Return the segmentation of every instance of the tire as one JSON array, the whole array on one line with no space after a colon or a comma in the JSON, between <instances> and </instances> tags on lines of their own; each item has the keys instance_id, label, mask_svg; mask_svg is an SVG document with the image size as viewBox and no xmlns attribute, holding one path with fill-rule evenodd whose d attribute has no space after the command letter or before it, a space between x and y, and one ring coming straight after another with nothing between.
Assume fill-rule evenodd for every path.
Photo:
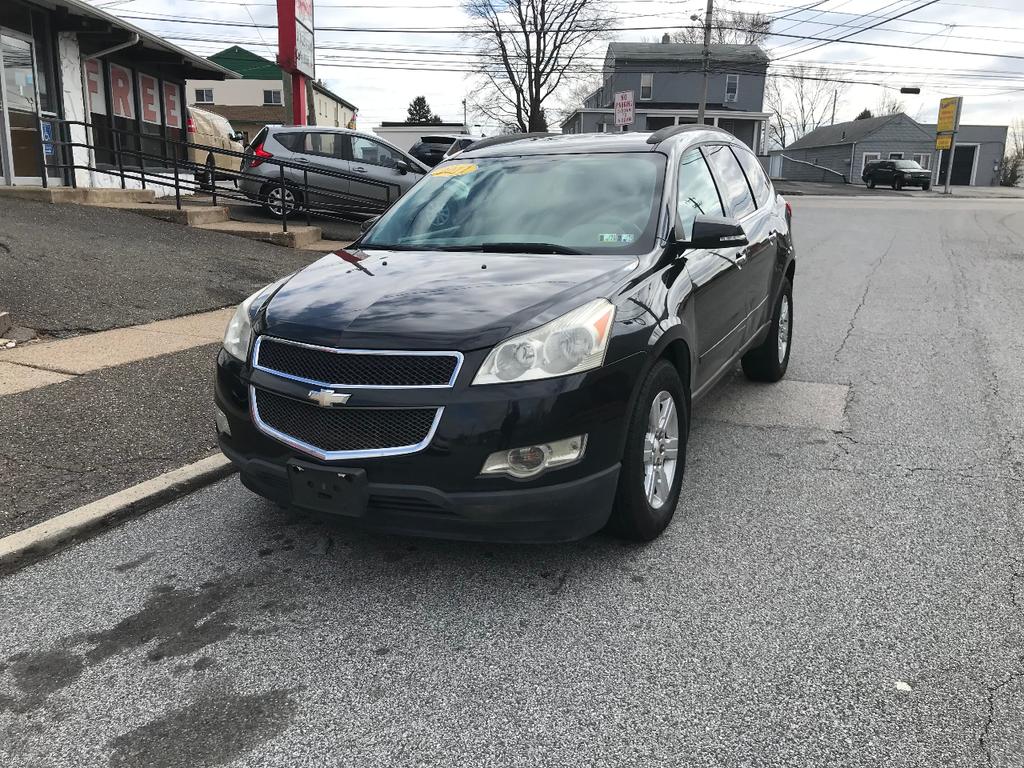
<instances>
[{"instance_id":1,"label":"tire","mask_svg":"<svg viewBox=\"0 0 1024 768\"><path fill-rule=\"evenodd\" d=\"M897 178L893 180L892 188L897 191L902 190L903 185L901 180Z\"/></svg>"},{"instance_id":2,"label":"tire","mask_svg":"<svg viewBox=\"0 0 1024 768\"><path fill-rule=\"evenodd\" d=\"M754 381L769 382L777 382L783 378L788 367L792 346L793 313L792 288L789 279L784 279L779 297L774 308L768 335L762 344L746 353L742 359L742 367L747 378Z\"/></svg>"},{"instance_id":3,"label":"tire","mask_svg":"<svg viewBox=\"0 0 1024 768\"><path fill-rule=\"evenodd\" d=\"M661 534L673 518L679 497L686 457L686 445L689 429L689 398L676 370L668 361L660 360L649 372L642 385L630 419L614 508L607 527L610 532L619 537L639 541L651 541ZM667 416L663 430L654 428L654 415Z\"/></svg>"},{"instance_id":4,"label":"tire","mask_svg":"<svg viewBox=\"0 0 1024 768\"><path fill-rule=\"evenodd\" d=\"M927 182L923 184L922 185L922 190L925 191L929 191L931 186L931 182Z\"/></svg>"},{"instance_id":5,"label":"tire","mask_svg":"<svg viewBox=\"0 0 1024 768\"><path fill-rule=\"evenodd\" d=\"M261 189L261 198L266 209L274 216L280 218L282 214L280 200L281 186L276 183L268 183ZM301 208L301 197L298 191L285 185L284 189L285 203L290 217Z\"/></svg>"},{"instance_id":6,"label":"tire","mask_svg":"<svg viewBox=\"0 0 1024 768\"><path fill-rule=\"evenodd\" d=\"M874 189L876 185L875 186L875 182L874 178L869 178L866 183L867 183L867 187L870 189Z\"/></svg>"}]
</instances>

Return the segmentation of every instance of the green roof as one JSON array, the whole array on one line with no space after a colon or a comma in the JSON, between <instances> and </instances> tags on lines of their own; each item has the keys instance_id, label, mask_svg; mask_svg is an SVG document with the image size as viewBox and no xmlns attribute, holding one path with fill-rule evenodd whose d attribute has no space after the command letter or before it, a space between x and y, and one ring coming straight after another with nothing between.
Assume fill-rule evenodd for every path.
<instances>
[{"instance_id":1,"label":"green roof","mask_svg":"<svg viewBox=\"0 0 1024 768\"><path fill-rule=\"evenodd\" d=\"M271 61L236 45L219 52L208 57L208 60L237 73L244 79L265 80L282 80L282 72L279 66Z\"/></svg>"}]
</instances>

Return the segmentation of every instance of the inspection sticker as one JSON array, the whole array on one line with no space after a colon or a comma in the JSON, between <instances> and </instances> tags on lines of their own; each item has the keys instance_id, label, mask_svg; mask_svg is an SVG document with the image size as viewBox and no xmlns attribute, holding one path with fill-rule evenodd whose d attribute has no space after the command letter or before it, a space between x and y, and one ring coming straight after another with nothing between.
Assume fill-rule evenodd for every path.
<instances>
[{"instance_id":1,"label":"inspection sticker","mask_svg":"<svg viewBox=\"0 0 1024 768\"><path fill-rule=\"evenodd\" d=\"M447 177L452 177L465 175L474 172L478 167L474 164L456 164L436 168L431 173L432 176Z\"/></svg>"},{"instance_id":2,"label":"inspection sticker","mask_svg":"<svg viewBox=\"0 0 1024 768\"><path fill-rule=\"evenodd\" d=\"M632 234L626 233L612 233L610 234L599 234L598 237L600 243L632 243L636 237Z\"/></svg>"}]
</instances>

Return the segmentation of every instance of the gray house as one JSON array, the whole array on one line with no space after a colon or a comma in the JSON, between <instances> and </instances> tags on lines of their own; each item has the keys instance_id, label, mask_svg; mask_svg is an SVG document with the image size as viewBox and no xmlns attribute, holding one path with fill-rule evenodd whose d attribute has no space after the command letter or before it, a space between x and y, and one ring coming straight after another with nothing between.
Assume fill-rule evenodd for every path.
<instances>
[{"instance_id":1,"label":"gray house","mask_svg":"<svg viewBox=\"0 0 1024 768\"><path fill-rule=\"evenodd\" d=\"M797 181L842 181L842 176L852 183L859 183L864 166L874 159L910 159L933 171L934 184L944 183L949 152L935 150L935 125L919 124L904 113L894 114L819 127L782 149L771 151L770 171L772 176ZM978 126L962 125L957 137L952 179L952 184L989 186L998 184L998 164L1004 153L1007 126Z\"/></svg>"},{"instance_id":2,"label":"gray house","mask_svg":"<svg viewBox=\"0 0 1024 768\"><path fill-rule=\"evenodd\" d=\"M635 106L635 123L622 129L637 131L651 131L673 125L696 123L703 82L702 46L694 44L662 43L611 43L608 47L603 68L603 84L585 99L583 105L562 122L563 133L606 132L620 130L614 123L614 93L622 91L633 91ZM762 143L763 127L770 115L763 111L763 97L768 57L757 45L711 45L710 50L710 71L705 119L706 124L720 127L735 135L757 152Z\"/></svg>"}]
</instances>

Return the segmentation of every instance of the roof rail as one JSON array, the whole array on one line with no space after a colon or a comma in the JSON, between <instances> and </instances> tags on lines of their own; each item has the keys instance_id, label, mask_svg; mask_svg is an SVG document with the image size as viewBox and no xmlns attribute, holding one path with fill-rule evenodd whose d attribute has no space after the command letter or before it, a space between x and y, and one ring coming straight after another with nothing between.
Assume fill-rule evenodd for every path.
<instances>
[{"instance_id":1,"label":"roof rail","mask_svg":"<svg viewBox=\"0 0 1024 768\"><path fill-rule=\"evenodd\" d=\"M473 143L468 149L474 151L484 148L526 139L532 139L548 137L556 134L545 132L533 132L531 133L520 133L495 136L481 139Z\"/></svg>"},{"instance_id":2,"label":"roof rail","mask_svg":"<svg viewBox=\"0 0 1024 768\"><path fill-rule=\"evenodd\" d=\"M695 130L714 128L714 126L701 125L695 124L680 125L668 126L658 130L651 134L647 140L648 144L656 145L670 137L678 134Z\"/></svg>"}]
</instances>

